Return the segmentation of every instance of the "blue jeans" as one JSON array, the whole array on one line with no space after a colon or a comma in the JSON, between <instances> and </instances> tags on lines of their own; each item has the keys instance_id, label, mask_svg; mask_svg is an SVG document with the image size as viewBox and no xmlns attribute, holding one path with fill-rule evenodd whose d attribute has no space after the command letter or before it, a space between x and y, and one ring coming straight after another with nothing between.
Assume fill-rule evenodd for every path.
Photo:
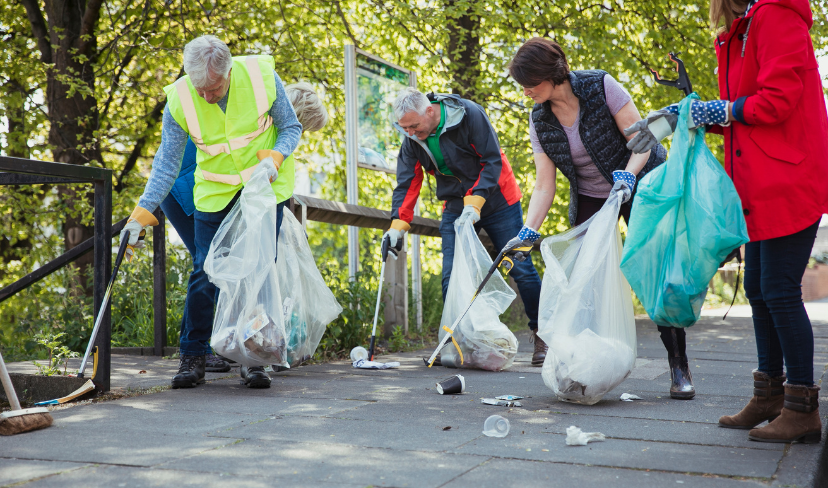
<instances>
[{"instance_id":1,"label":"blue jeans","mask_svg":"<svg viewBox=\"0 0 828 488\"><path fill-rule=\"evenodd\" d=\"M496 249L501 250L508 241L517 235L523 226L522 206L518 202L508 207L483 218L475 225L475 230L479 232L482 227L491 239ZM528 326L532 330L537 330L538 324L538 312L541 281L530 257L522 262L517 261L509 274L516 282L529 320ZM445 302L453 264L456 235L453 222L461 215L456 213L443 212L440 228L442 239L443 264L442 273L442 293Z\"/></svg>"},{"instance_id":2,"label":"blue jeans","mask_svg":"<svg viewBox=\"0 0 828 488\"><path fill-rule=\"evenodd\" d=\"M240 191L224 209L218 212L201 212L196 210L194 214L194 240L196 252L191 275L189 280L185 308L185 321L182 327L180 339L180 354L198 356L207 354L211 352L209 344L212 330L215 306L218 294L218 289L209 280L203 268L204 263L211 243L219 227L238 199L241 193ZM286 202L281 202L277 208L277 242L283 215L283 209Z\"/></svg>"},{"instance_id":3,"label":"blue jeans","mask_svg":"<svg viewBox=\"0 0 828 488\"><path fill-rule=\"evenodd\" d=\"M172 225L188 250L191 256L195 257L195 220L194 215L187 215L178 200L170 193L162 202L160 206L166 217Z\"/></svg>"},{"instance_id":4,"label":"blue jeans","mask_svg":"<svg viewBox=\"0 0 828 488\"><path fill-rule=\"evenodd\" d=\"M813 363L814 347L813 330L802 300L801 282L816 236L819 220L811 226L797 233L777 238L747 243L745 250L745 268L744 289L751 306L757 347L759 371L774 377L783 374L783 360L789 384L813 386Z\"/></svg>"}]
</instances>

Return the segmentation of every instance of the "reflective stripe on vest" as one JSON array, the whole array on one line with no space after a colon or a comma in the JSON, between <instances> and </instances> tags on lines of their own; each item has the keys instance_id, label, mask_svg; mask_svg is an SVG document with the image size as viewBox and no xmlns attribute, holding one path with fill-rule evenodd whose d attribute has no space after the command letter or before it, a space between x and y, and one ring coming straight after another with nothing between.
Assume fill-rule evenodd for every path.
<instances>
[{"instance_id":1,"label":"reflective stripe on vest","mask_svg":"<svg viewBox=\"0 0 828 488\"><path fill-rule=\"evenodd\" d=\"M259 116L257 130L243 136L235 138L225 143L206 145L203 139L200 125L191 92L188 86L188 80L183 77L174 83L175 88L180 100L190 135L196 147L212 157L222 153L231 154L231 151L245 147L253 140L272 126L273 124L263 79L258 60L255 56L249 56L245 60L252 86ZM220 175L201 170L205 180L237 185L241 182L237 175ZM226 183L229 176L236 183ZM243 180L249 180L249 173Z\"/></svg>"}]
</instances>

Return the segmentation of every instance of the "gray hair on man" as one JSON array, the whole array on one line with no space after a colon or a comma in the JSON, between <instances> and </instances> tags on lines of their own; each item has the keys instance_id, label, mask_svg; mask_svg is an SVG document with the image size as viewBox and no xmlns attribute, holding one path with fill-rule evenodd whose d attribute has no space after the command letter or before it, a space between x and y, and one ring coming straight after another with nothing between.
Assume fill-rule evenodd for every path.
<instances>
[{"instance_id":1,"label":"gray hair on man","mask_svg":"<svg viewBox=\"0 0 828 488\"><path fill-rule=\"evenodd\" d=\"M213 35L204 35L189 42L184 49L183 58L184 70L189 76L194 88L204 88L216 83L220 79L226 79L232 66L232 56L229 49L225 43Z\"/></svg>"},{"instance_id":2,"label":"gray hair on man","mask_svg":"<svg viewBox=\"0 0 828 488\"><path fill-rule=\"evenodd\" d=\"M302 125L304 131L314 132L322 129L327 123L329 119L329 115L322 101L310 83L304 82L299 82L285 87L286 94L290 102L293 107L299 121Z\"/></svg>"},{"instance_id":3,"label":"gray hair on man","mask_svg":"<svg viewBox=\"0 0 828 488\"><path fill-rule=\"evenodd\" d=\"M420 115L424 115L427 109L430 105L428 98L422 93L413 87L408 87L400 91L392 106L396 117L398 121L409 112L415 112Z\"/></svg>"}]
</instances>

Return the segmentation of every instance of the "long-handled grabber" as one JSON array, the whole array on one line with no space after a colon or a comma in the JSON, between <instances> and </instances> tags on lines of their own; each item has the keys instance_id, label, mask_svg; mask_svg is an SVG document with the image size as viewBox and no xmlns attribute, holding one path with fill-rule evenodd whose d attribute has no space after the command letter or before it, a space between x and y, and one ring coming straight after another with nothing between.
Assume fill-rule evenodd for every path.
<instances>
[{"instance_id":1,"label":"long-handled grabber","mask_svg":"<svg viewBox=\"0 0 828 488\"><path fill-rule=\"evenodd\" d=\"M107 306L111 298L112 289L122 261L126 251L129 240L129 231L126 231L119 248L114 265L111 277L106 290L101 306L97 315L92 334L77 375L78 378L83 378L86 367L87 361L90 355L94 351L95 357L97 357L97 349L94 345L96 337L98 332ZM144 232L142 232L138 240L142 240ZM95 373L93 370L93 378Z\"/></svg>"},{"instance_id":2,"label":"long-handled grabber","mask_svg":"<svg viewBox=\"0 0 828 488\"><path fill-rule=\"evenodd\" d=\"M533 247L533 243L526 241L518 243L515 247L506 248L499 253L475 292L469 304L462 314L458 317L450 327L443 326L443 329L447 332L435 350L427 361L428 367L432 367L436 357L449 340L451 339L460 356L461 366L463 363L463 357L459 345L453 336L453 332L471 308L476 299L498 267L503 266L507 276L514 265L513 258L523 262L528 257Z\"/></svg>"},{"instance_id":3,"label":"long-handled grabber","mask_svg":"<svg viewBox=\"0 0 828 488\"><path fill-rule=\"evenodd\" d=\"M381 256L382 260L381 267L381 272L378 287L378 293L371 337L368 352L369 361L374 361L374 354L376 334L376 330L380 305L381 301L383 281L384 281L384 272L388 255L390 251L396 259L402 249L402 239L398 239L397 243L394 247L390 246L390 238L386 236L383 239L381 245Z\"/></svg>"},{"instance_id":4,"label":"long-handled grabber","mask_svg":"<svg viewBox=\"0 0 828 488\"><path fill-rule=\"evenodd\" d=\"M670 52L669 55L669 59L675 63L678 75L678 79L674 80L666 80L661 78L658 72L648 67L656 82L660 84L673 87L683 91L685 96L689 95L693 92L692 85L690 81L683 62L676 53Z\"/></svg>"}]
</instances>

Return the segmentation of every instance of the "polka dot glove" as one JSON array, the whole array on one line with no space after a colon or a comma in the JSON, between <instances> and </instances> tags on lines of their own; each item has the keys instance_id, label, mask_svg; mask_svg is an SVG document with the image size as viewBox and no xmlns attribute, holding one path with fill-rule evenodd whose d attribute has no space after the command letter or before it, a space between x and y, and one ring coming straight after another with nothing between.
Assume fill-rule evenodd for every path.
<instances>
[{"instance_id":1,"label":"polka dot glove","mask_svg":"<svg viewBox=\"0 0 828 488\"><path fill-rule=\"evenodd\" d=\"M727 118L727 111L728 101L724 100L702 101L698 101L694 100L691 106L691 116L694 124L691 128L696 128L700 126L715 124L725 126L729 125Z\"/></svg>"},{"instance_id":2,"label":"polka dot glove","mask_svg":"<svg viewBox=\"0 0 828 488\"><path fill-rule=\"evenodd\" d=\"M612 172L613 182L616 183L620 181L624 183L628 186L631 191L635 187L636 181L636 176L632 173L628 171L617 170Z\"/></svg>"},{"instance_id":3,"label":"polka dot glove","mask_svg":"<svg viewBox=\"0 0 828 488\"><path fill-rule=\"evenodd\" d=\"M537 231L527 226L525 224L516 237L522 241L528 241L533 243L537 241L541 236Z\"/></svg>"}]
</instances>

